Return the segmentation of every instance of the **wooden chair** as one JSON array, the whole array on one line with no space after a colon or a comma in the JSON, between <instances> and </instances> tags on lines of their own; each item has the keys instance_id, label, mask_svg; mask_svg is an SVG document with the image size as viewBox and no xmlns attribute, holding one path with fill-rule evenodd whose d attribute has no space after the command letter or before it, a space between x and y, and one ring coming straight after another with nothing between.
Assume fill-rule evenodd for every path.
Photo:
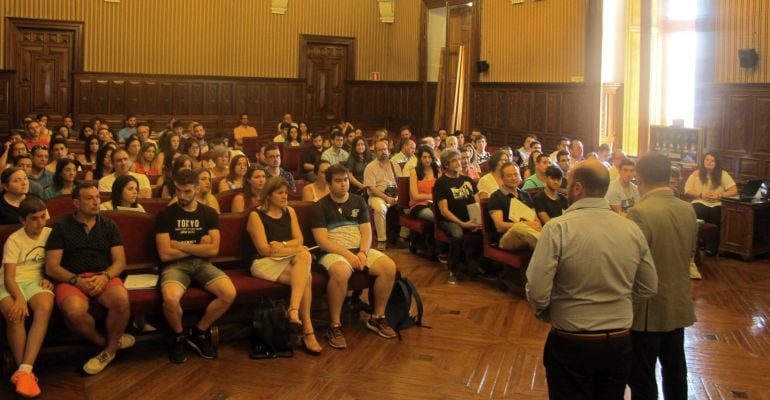
<instances>
[{"instance_id":1,"label":"wooden chair","mask_svg":"<svg viewBox=\"0 0 770 400\"><path fill-rule=\"evenodd\" d=\"M426 221L410 215L405 212L409 209L410 198L409 177L397 177L398 199L398 206L400 210L399 215L399 224L413 232L423 235L430 233L430 223ZM410 246L410 250L414 249L414 246Z\"/></svg>"}]
</instances>

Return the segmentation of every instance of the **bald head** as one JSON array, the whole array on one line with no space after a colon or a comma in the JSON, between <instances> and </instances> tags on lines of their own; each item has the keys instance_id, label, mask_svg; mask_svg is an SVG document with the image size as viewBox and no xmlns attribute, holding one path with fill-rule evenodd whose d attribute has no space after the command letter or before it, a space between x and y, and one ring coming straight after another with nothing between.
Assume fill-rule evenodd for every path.
<instances>
[{"instance_id":1,"label":"bald head","mask_svg":"<svg viewBox=\"0 0 770 400\"><path fill-rule=\"evenodd\" d=\"M588 197L603 198L606 194L610 180L608 171L602 163L593 159L589 159L579 163L569 171L570 176L568 179L568 192L571 202L572 202Z\"/></svg>"}]
</instances>

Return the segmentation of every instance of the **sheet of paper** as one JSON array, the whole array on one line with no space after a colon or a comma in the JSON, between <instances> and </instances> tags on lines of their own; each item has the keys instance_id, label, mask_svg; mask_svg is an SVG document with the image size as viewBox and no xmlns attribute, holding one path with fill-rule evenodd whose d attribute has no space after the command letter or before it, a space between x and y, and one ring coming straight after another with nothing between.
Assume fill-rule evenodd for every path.
<instances>
[{"instance_id":1,"label":"sheet of paper","mask_svg":"<svg viewBox=\"0 0 770 400\"><path fill-rule=\"evenodd\" d=\"M509 219L514 222L517 222L521 220L534 221L536 217L535 210L529 207L521 201L519 199L513 198L510 203L509 212Z\"/></svg>"},{"instance_id":2,"label":"sheet of paper","mask_svg":"<svg viewBox=\"0 0 770 400\"><path fill-rule=\"evenodd\" d=\"M131 275L128 275L124 283L125 288L129 290L138 289L154 288L157 286L159 275L155 274L135 274Z\"/></svg>"}]
</instances>

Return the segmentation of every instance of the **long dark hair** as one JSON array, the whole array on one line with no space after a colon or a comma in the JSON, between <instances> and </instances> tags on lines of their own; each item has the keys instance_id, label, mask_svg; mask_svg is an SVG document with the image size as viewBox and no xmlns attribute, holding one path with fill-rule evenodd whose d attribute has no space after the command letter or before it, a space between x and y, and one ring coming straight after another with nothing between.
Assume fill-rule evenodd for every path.
<instances>
[{"instance_id":1,"label":"long dark hair","mask_svg":"<svg viewBox=\"0 0 770 400\"><path fill-rule=\"evenodd\" d=\"M254 174L258 171L264 171L264 170L255 166L250 166L247 170L246 174L244 177L244 181L242 190L244 195L244 204L247 206L251 204L252 198L254 198L253 190L251 180Z\"/></svg>"},{"instance_id":2,"label":"long dark hair","mask_svg":"<svg viewBox=\"0 0 770 400\"><path fill-rule=\"evenodd\" d=\"M537 157L535 156L536 152L538 155L543 154L542 152L534 151L533 150L530 154L528 162L527 167L531 174L533 174L535 170L535 166L537 163Z\"/></svg>"},{"instance_id":3,"label":"long dark hair","mask_svg":"<svg viewBox=\"0 0 770 400\"><path fill-rule=\"evenodd\" d=\"M86 139L85 140L84 156L86 161L87 162L91 162L91 159L94 158L95 154L91 151L90 147L91 141L96 140L99 147L101 150L102 145L101 141L99 141L98 137L94 135L92 135L92 136ZM97 149L97 153L98 155L98 151ZM96 162L96 160L93 161Z\"/></svg>"},{"instance_id":4,"label":"long dark hair","mask_svg":"<svg viewBox=\"0 0 770 400\"><path fill-rule=\"evenodd\" d=\"M234 181L236 177L235 169L238 163L241 159L246 159L247 161L247 173L248 171L248 158L244 155L236 155L236 156L232 158L229 168L229 172L226 179L231 182L235 182ZM246 180L245 177L244 175L244 180Z\"/></svg>"},{"instance_id":5,"label":"long dark hair","mask_svg":"<svg viewBox=\"0 0 770 400\"><path fill-rule=\"evenodd\" d=\"M94 169L92 174L93 180L98 180L103 177L104 159L108 156L108 152L111 159L112 153L116 148L113 143L105 143L99 150L97 153L97 157Z\"/></svg>"},{"instance_id":6,"label":"long dark hair","mask_svg":"<svg viewBox=\"0 0 770 400\"><path fill-rule=\"evenodd\" d=\"M174 179L177 175L179 171L184 165L186 161L190 161L191 166L192 168L192 158L184 154L181 154L172 161L171 167L165 171L164 178L164 184L169 194L173 197L175 194L176 187L174 184Z\"/></svg>"},{"instance_id":7,"label":"long dark hair","mask_svg":"<svg viewBox=\"0 0 770 400\"><path fill-rule=\"evenodd\" d=\"M134 176L130 175L123 175L116 178L112 186L111 202L114 210L117 210L120 205L122 201L122 193L125 187L131 182L135 182L137 186L137 191L139 188L139 182ZM137 208L137 200L135 200L129 207L133 208Z\"/></svg>"},{"instance_id":8,"label":"long dark hair","mask_svg":"<svg viewBox=\"0 0 770 400\"><path fill-rule=\"evenodd\" d=\"M439 169L437 161L434 150L429 146L421 145L417 153L417 168L415 168L416 174L418 181L425 179L425 174L421 159L424 153L428 153L431 157L432 161L430 166L433 172L434 178L438 178L439 174Z\"/></svg>"},{"instance_id":9,"label":"long dark hair","mask_svg":"<svg viewBox=\"0 0 770 400\"><path fill-rule=\"evenodd\" d=\"M361 162L363 161L368 163L374 159L374 155L369 151L369 147L366 140L362 137L357 137L352 141L351 147L350 158L354 158L356 161ZM362 141L364 144L364 152L359 155L355 149L359 141Z\"/></svg>"},{"instance_id":10,"label":"long dark hair","mask_svg":"<svg viewBox=\"0 0 770 400\"><path fill-rule=\"evenodd\" d=\"M53 181L53 185L60 190L63 186L63 181L61 176L63 171L68 165L72 164L76 166L76 170L80 167L80 163L74 160L67 158L63 158L57 162L57 163L54 175L52 179ZM72 185L75 185L77 180L77 176L75 180Z\"/></svg>"},{"instance_id":11,"label":"long dark hair","mask_svg":"<svg viewBox=\"0 0 770 400\"><path fill-rule=\"evenodd\" d=\"M91 125L87 124L82 126L79 132L78 139L82 141L87 141L90 137L95 136L96 132L93 128L92 123ZM90 128L92 132L90 136L85 136L85 132L87 128Z\"/></svg>"},{"instance_id":12,"label":"long dark hair","mask_svg":"<svg viewBox=\"0 0 770 400\"><path fill-rule=\"evenodd\" d=\"M172 165L175 158L174 155L181 152L182 144L182 140L181 136L176 133L172 131L165 134L162 141L161 146L161 150L164 155L163 167L165 171L172 169ZM179 145L176 150L171 147L171 139L176 136L179 140Z\"/></svg>"},{"instance_id":13,"label":"long dark hair","mask_svg":"<svg viewBox=\"0 0 770 400\"><path fill-rule=\"evenodd\" d=\"M718 188L721 184L722 173L723 169L720 162L718 157L711 151L707 151L704 155L700 163L699 168L699 178L702 184L706 186L710 175L711 181L711 188ZM715 166L709 175L709 173L705 167L705 158L708 156L712 156L715 161Z\"/></svg>"}]
</instances>

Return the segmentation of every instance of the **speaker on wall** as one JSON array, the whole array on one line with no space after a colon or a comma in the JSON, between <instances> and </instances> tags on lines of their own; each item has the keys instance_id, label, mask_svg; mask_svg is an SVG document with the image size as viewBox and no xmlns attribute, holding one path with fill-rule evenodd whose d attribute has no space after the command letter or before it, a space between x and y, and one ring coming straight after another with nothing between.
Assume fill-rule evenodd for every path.
<instances>
[{"instance_id":1,"label":"speaker on wall","mask_svg":"<svg viewBox=\"0 0 770 400\"><path fill-rule=\"evenodd\" d=\"M758 55L755 49L751 47L751 49L739 49L739 59L741 68L752 68L756 66L758 61Z\"/></svg>"},{"instance_id":2,"label":"speaker on wall","mask_svg":"<svg viewBox=\"0 0 770 400\"><path fill-rule=\"evenodd\" d=\"M479 60L481 61L477 61L476 66L477 64L477 71L480 73L484 73L488 71L489 69L489 63L485 60Z\"/></svg>"}]
</instances>

